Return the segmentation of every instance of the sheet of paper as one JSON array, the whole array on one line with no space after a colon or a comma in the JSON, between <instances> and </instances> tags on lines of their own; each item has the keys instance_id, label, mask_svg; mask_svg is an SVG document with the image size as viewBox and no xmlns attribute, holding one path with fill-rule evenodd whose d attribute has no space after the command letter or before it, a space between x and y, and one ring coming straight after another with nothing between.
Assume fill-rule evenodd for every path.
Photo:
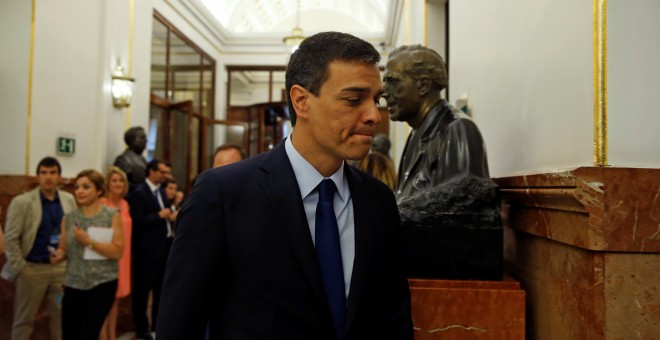
<instances>
[{"instance_id":1,"label":"sheet of paper","mask_svg":"<svg viewBox=\"0 0 660 340\"><path fill-rule=\"evenodd\" d=\"M112 228L105 228L89 226L87 232L91 239L98 243L110 243L112 240L113 232ZM104 260L108 258L106 257L89 248L90 247L85 247L83 257L84 260Z\"/></svg>"}]
</instances>

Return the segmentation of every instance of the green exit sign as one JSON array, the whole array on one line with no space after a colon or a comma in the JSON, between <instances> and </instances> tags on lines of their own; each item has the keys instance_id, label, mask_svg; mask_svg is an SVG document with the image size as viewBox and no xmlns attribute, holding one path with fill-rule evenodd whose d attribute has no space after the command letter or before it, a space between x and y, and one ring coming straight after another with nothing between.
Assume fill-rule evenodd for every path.
<instances>
[{"instance_id":1,"label":"green exit sign","mask_svg":"<svg viewBox=\"0 0 660 340\"><path fill-rule=\"evenodd\" d=\"M73 155L75 152L75 140L74 138L66 137L58 137L57 142L57 153L61 155Z\"/></svg>"}]
</instances>

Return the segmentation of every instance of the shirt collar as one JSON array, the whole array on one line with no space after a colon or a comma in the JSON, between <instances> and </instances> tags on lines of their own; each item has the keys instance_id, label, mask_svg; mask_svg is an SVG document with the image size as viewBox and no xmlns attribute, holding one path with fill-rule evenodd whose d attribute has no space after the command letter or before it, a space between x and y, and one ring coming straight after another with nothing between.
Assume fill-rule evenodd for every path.
<instances>
[{"instance_id":1,"label":"shirt collar","mask_svg":"<svg viewBox=\"0 0 660 340\"><path fill-rule=\"evenodd\" d=\"M285 149L293 169L300 191L301 196L303 199L313 192L321 181L326 178L321 174L305 159L300 155L291 142L291 135L285 140ZM332 180L335 184L340 198L343 202L347 199L348 195L347 191L348 189L344 174L344 162L342 162L340 168L328 178Z\"/></svg>"},{"instance_id":2,"label":"shirt collar","mask_svg":"<svg viewBox=\"0 0 660 340\"><path fill-rule=\"evenodd\" d=\"M148 179L147 177L146 182L149 187L151 192L154 192L160 188L160 184L155 184Z\"/></svg>"},{"instance_id":3,"label":"shirt collar","mask_svg":"<svg viewBox=\"0 0 660 340\"><path fill-rule=\"evenodd\" d=\"M49 200L43 193L41 190L39 190L40 198L42 202L59 202L58 190L55 190L55 194L53 200Z\"/></svg>"}]
</instances>

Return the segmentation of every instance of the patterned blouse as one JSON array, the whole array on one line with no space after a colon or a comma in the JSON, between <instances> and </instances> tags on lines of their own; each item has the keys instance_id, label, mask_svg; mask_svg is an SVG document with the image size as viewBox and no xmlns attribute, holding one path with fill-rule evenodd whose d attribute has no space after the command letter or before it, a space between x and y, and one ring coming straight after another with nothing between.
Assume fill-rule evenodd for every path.
<instances>
[{"instance_id":1,"label":"patterned blouse","mask_svg":"<svg viewBox=\"0 0 660 340\"><path fill-rule=\"evenodd\" d=\"M83 259L85 247L74 238L74 227L77 226L86 231L91 227L112 228L112 219L117 210L103 205L99 212L95 215L91 217L84 217L81 207L65 215L65 225L67 249L67 266L64 281L65 286L77 289L86 290L90 289L102 283L118 279L118 261L109 259L101 260L87 260Z\"/></svg>"}]
</instances>

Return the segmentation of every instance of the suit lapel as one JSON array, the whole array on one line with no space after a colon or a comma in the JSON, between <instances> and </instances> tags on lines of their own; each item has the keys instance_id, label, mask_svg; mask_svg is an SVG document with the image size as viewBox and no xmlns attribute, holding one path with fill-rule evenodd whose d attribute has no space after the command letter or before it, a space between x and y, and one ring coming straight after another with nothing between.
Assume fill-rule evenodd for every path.
<instances>
[{"instance_id":1,"label":"suit lapel","mask_svg":"<svg viewBox=\"0 0 660 340\"><path fill-rule=\"evenodd\" d=\"M30 230L28 230L26 235L27 243L25 244L30 244L30 250L33 244L42 219L42 208L40 191L38 187L32 191L33 192L30 198L31 199L30 206L30 211L32 219L30 225Z\"/></svg>"},{"instance_id":2,"label":"suit lapel","mask_svg":"<svg viewBox=\"0 0 660 340\"><path fill-rule=\"evenodd\" d=\"M151 191L151 187L145 182L141 188L146 196L150 198L148 201L152 203L149 203L152 205L152 209L156 209L154 210L159 211L161 210L158 200L159 199L155 196L153 191ZM156 191L160 192L160 188Z\"/></svg>"},{"instance_id":3,"label":"suit lapel","mask_svg":"<svg viewBox=\"0 0 660 340\"><path fill-rule=\"evenodd\" d=\"M360 189L362 186L361 180L357 175L352 167L345 165L345 174L347 177L352 199L354 219L355 235L355 256L348 302L347 329L349 329L356 315L363 292L366 288L368 268L370 260L371 244L369 234L372 228L371 221L367 212L375 211L369 207L370 200L366 191Z\"/></svg>"},{"instance_id":4,"label":"suit lapel","mask_svg":"<svg viewBox=\"0 0 660 340\"><path fill-rule=\"evenodd\" d=\"M303 270L321 305L328 309L319 267L308 224L297 181L284 147L284 142L282 142L268 154L261 168L266 174L260 183L265 191L277 218L284 230L297 259Z\"/></svg>"}]
</instances>

